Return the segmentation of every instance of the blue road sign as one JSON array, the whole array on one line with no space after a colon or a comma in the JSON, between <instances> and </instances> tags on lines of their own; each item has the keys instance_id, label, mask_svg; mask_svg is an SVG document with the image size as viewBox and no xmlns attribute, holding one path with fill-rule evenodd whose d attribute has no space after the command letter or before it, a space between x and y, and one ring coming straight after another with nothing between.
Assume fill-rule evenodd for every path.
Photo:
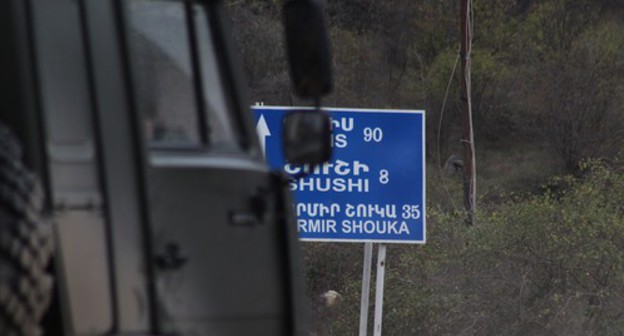
<instances>
[{"instance_id":1,"label":"blue road sign","mask_svg":"<svg viewBox=\"0 0 624 336\"><path fill-rule=\"evenodd\" d=\"M310 173L307 177L291 181L290 188L294 192L297 224L300 240L307 241L373 242L396 243L426 243L425 217L424 111L343 109L333 108L326 109L332 120L334 154L331 162L319 167L294 166L285 162L281 145L282 121L284 115L296 108L258 106L251 107L256 118L257 129L267 162L272 168L282 170L293 176L305 171Z\"/></svg>"}]
</instances>

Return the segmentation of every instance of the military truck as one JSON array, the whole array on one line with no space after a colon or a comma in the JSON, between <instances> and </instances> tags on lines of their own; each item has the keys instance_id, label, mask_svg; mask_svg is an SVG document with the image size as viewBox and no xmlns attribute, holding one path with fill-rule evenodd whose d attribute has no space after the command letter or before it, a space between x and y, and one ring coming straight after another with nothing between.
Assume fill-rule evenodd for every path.
<instances>
[{"instance_id":1,"label":"military truck","mask_svg":"<svg viewBox=\"0 0 624 336\"><path fill-rule=\"evenodd\" d=\"M222 1L211 0L3 0L0 9L0 335L292 335L301 332L302 281L286 177L266 167L254 128ZM296 93L318 105L320 97L331 90L331 61L321 7L313 0L286 0L284 6L287 46ZM329 120L321 113L298 112L286 117L284 144L287 160L301 164L318 164L329 158Z\"/></svg>"}]
</instances>

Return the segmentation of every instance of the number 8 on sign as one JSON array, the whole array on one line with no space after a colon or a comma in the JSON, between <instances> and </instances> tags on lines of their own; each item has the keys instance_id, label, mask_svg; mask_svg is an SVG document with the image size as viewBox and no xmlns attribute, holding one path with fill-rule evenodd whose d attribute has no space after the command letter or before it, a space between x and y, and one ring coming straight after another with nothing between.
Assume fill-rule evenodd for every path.
<instances>
[{"instance_id":1,"label":"number 8 on sign","mask_svg":"<svg viewBox=\"0 0 624 336\"><path fill-rule=\"evenodd\" d=\"M385 184L389 183L389 174L388 170L384 169L381 169L379 175L379 181L381 184Z\"/></svg>"}]
</instances>

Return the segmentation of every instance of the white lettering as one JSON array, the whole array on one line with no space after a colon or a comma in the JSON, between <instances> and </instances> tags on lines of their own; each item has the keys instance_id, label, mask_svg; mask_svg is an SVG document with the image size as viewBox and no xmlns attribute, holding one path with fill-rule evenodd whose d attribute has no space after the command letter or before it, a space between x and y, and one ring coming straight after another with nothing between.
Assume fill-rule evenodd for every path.
<instances>
[{"instance_id":1,"label":"white lettering","mask_svg":"<svg viewBox=\"0 0 624 336\"><path fill-rule=\"evenodd\" d=\"M284 171L288 174L292 175L299 174L301 171L301 167L290 165L292 164L285 164L284 167Z\"/></svg>"},{"instance_id":2,"label":"white lettering","mask_svg":"<svg viewBox=\"0 0 624 336\"><path fill-rule=\"evenodd\" d=\"M349 169L349 163L339 160L336 161L335 170L336 174L343 176L348 175L351 171L351 169Z\"/></svg>"},{"instance_id":3,"label":"white lettering","mask_svg":"<svg viewBox=\"0 0 624 336\"><path fill-rule=\"evenodd\" d=\"M341 210L340 204L335 204L327 205L320 203L298 203L296 206L296 211L297 217L305 217L303 216L312 217L323 217L328 215L332 217L336 216Z\"/></svg>"},{"instance_id":4,"label":"white lettering","mask_svg":"<svg viewBox=\"0 0 624 336\"><path fill-rule=\"evenodd\" d=\"M298 219L297 222L298 228L298 232L311 233L336 233L337 231L336 227L337 223L334 219Z\"/></svg>"},{"instance_id":5,"label":"white lettering","mask_svg":"<svg viewBox=\"0 0 624 336\"><path fill-rule=\"evenodd\" d=\"M355 161L353 165L354 166L353 170L354 172L354 176L359 176L361 171L365 173L370 171L368 165L362 163L358 161Z\"/></svg>"},{"instance_id":6,"label":"white lettering","mask_svg":"<svg viewBox=\"0 0 624 336\"><path fill-rule=\"evenodd\" d=\"M297 224L298 232L302 232L307 233L307 223L306 221L302 219L298 219L297 222Z\"/></svg>"},{"instance_id":7,"label":"white lettering","mask_svg":"<svg viewBox=\"0 0 624 336\"><path fill-rule=\"evenodd\" d=\"M368 179L339 178L308 177L290 182L291 190L294 191L308 191L312 192L316 191L321 192L336 192L340 193L345 192L351 192L368 193L370 190L370 183Z\"/></svg>"},{"instance_id":8,"label":"white lettering","mask_svg":"<svg viewBox=\"0 0 624 336\"><path fill-rule=\"evenodd\" d=\"M380 204L362 204L354 205L347 203L345 206L345 215L350 218L356 217L363 218L381 217L382 219L389 218L393 219L397 218L397 206L394 204L378 205Z\"/></svg>"},{"instance_id":9,"label":"white lettering","mask_svg":"<svg viewBox=\"0 0 624 336\"><path fill-rule=\"evenodd\" d=\"M312 175L333 175L346 176L350 175L357 176L363 175L370 172L369 166L359 161L347 162L338 159L335 163L329 163L329 162L319 166L301 165L302 166L293 165L288 163L284 165L284 171L290 175L297 175L303 173L308 173Z\"/></svg>"},{"instance_id":10,"label":"white lettering","mask_svg":"<svg viewBox=\"0 0 624 336\"><path fill-rule=\"evenodd\" d=\"M354 119L351 117L348 118L332 119L332 129L341 129L348 132L348 131L352 131L354 128Z\"/></svg>"},{"instance_id":11,"label":"white lettering","mask_svg":"<svg viewBox=\"0 0 624 336\"><path fill-rule=\"evenodd\" d=\"M345 134L337 134L333 137L332 138L332 146L334 146L338 148L346 148L348 144L347 139L347 135Z\"/></svg>"},{"instance_id":12,"label":"white lettering","mask_svg":"<svg viewBox=\"0 0 624 336\"><path fill-rule=\"evenodd\" d=\"M369 192L369 183L368 179L347 179L347 183L348 187L347 188L349 192L357 191L358 192Z\"/></svg>"},{"instance_id":13,"label":"white lettering","mask_svg":"<svg viewBox=\"0 0 624 336\"><path fill-rule=\"evenodd\" d=\"M364 234L391 235L409 235L410 233L408 225L405 221L397 222L399 221L381 220L343 220L341 223L341 229L342 233Z\"/></svg>"}]
</instances>

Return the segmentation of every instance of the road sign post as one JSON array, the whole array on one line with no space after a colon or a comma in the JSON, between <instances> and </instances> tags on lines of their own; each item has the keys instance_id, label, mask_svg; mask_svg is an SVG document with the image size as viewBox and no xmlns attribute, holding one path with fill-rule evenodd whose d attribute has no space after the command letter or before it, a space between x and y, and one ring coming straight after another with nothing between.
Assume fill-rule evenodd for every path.
<instances>
[{"instance_id":1,"label":"road sign post","mask_svg":"<svg viewBox=\"0 0 624 336\"><path fill-rule=\"evenodd\" d=\"M387 248L385 244L380 244L378 248L378 258L377 265L376 282L375 303L374 326L374 336L381 336L382 332L383 301L384 293L385 265L386 267L386 248Z\"/></svg>"},{"instance_id":2,"label":"road sign post","mask_svg":"<svg viewBox=\"0 0 624 336\"><path fill-rule=\"evenodd\" d=\"M372 251L373 247L371 242L366 242L364 249L363 270L362 283L361 304L360 311L360 315L359 336L367 336L368 316L369 303L370 291L370 285L372 262Z\"/></svg>"}]
</instances>

